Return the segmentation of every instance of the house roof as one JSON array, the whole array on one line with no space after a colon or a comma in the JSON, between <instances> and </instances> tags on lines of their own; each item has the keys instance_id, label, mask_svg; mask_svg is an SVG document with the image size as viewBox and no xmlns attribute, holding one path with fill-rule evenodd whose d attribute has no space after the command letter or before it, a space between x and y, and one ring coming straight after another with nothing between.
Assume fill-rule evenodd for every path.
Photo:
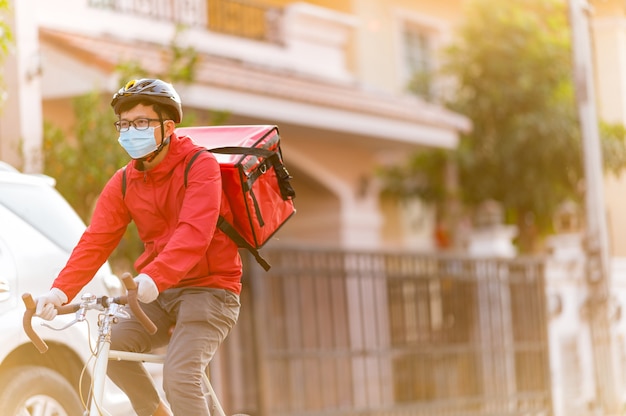
<instances>
[{"instance_id":1,"label":"house roof","mask_svg":"<svg viewBox=\"0 0 626 416\"><path fill-rule=\"evenodd\" d=\"M436 105L425 102L414 96L396 96L376 91L370 91L355 83L334 82L270 66L263 66L203 53L199 53L192 90L204 87L221 89L248 95L261 96L308 107L342 112L346 114L365 116L383 122L395 123L410 131L412 125L417 130L446 132L447 136L456 135L460 131L467 131L471 125L465 117ZM172 50L160 44L143 42L130 42L108 35L97 37L45 28L39 28L40 41L53 47L88 66L92 66L111 74L119 62L136 62L143 67L153 68L155 72L164 72ZM198 98L192 105L201 107L203 99ZM442 143L441 147L451 147L455 143ZM415 144L423 144L417 138ZM205 108L214 108L210 104ZM189 105L189 98L184 101Z\"/></svg>"}]
</instances>

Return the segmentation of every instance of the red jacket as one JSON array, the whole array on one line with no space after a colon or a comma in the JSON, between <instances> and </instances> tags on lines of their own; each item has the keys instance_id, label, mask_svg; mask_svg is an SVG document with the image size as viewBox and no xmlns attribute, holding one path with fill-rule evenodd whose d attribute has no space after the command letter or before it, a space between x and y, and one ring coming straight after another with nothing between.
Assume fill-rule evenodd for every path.
<instances>
[{"instance_id":1,"label":"red jacket","mask_svg":"<svg viewBox=\"0 0 626 416\"><path fill-rule=\"evenodd\" d=\"M168 288L193 286L223 288L239 294L241 290L242 265L236 244L216 226L219 214L232 223L232 214L222 192L220 168L214 156L208 152L203 152L194 162L188 173L186 188L184 184L184 171L190 158L200 149L190 138L171 135L168 154L156 167L149 171L136 170L136 161L131 161L126 167L126 191L123 197L122 184L122 170L118 170L108 182L99 196L91 222L79 241L65 267L52 285L62 290L70 300L88 283L117 246L131 220L135 222L140 237L144 244L144 251L135 262L136 272L148 274L155 282L160 292Z\"/></svg>"}]
</instances>

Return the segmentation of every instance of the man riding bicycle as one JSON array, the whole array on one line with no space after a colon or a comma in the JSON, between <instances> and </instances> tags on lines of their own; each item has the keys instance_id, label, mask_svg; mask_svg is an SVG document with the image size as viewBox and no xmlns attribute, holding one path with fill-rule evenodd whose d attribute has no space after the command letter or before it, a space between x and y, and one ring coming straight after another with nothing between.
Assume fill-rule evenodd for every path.
<instances>
[{"instance_id":1,"label":"man riding bicycle","mask_svg":"<svg viewBox=\"0 0 626 416\"><path fill-rule=\"evenodd\" d=\"M130 222L134 220L145 250L135 262L138 297L145 312L157 326L157 332L151 336L136 319L121 320L113 329L111 349L145 353L167 344L163 373L163 388L174 415L187 416L210 415L202 390L202 375L218 348L239 318L242 266L236 243L215 226L220 215L232 223L232 214L222 191L220 168L214 156L206 150L200 154L187 174L186 187L184 181L186 165L193 155L204 148L197 145L188 137L175 135L175 128L182 118L182 105L179 96L171 84L158 79L132 80L114 94L111 105L118 119L115 125L119 134L119 142L132 159L124 168L117 171L108 181L98 199L91 221L64 268L54 281L49 292L36 298L36 315L49 320L56 316L56 307L68 302L88 283L117 246ZM171 415L170 410L160 398L149 374L140 362L112 361L109 365L108 375L128 396L137 415Z\"/></svg>"}]
</instances>

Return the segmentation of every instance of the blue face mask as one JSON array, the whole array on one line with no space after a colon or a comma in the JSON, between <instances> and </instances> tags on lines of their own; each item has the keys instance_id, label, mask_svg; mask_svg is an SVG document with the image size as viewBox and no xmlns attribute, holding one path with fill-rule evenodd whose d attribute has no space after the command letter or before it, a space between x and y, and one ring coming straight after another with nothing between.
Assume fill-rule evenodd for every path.
<instances>
[{"instance_id":1,"label":"blue face mask","mask_svg":"<svg viewBox=\"0 0 626 416\"><path fill-rule=\"evenodd\" d=\"M123 148L124 148L131 158L138 159L148 155L157 150L157 144L154 137L154 133L155 127L150 127L144 130L138 130L134 127L130 127L127 131L120 132L120 135L118 141Z\"/></svg>"}]
</instances>

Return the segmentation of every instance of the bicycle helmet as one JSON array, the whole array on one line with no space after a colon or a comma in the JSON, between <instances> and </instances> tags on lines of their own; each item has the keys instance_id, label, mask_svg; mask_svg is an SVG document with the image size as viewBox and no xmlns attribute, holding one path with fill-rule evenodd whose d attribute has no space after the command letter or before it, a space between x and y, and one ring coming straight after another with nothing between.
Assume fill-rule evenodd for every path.
<instances>
[{"instance_id":1,"label":"bicycle helmet","mask_svg":"<svg viewBox=\"0 0 626 416\"><path fill-rule=\"evenodd\" d=\"M111 102L111 105L116 115L120 113L119 109L125 103L143 100L147 100L168 108L172 110L172 115L176 117L172 120L176 123L180 123L182 119L182 104L179 96L171 84L158 79L145 79L131 80L115 94Z\"/></svg>"}]
</instances>

